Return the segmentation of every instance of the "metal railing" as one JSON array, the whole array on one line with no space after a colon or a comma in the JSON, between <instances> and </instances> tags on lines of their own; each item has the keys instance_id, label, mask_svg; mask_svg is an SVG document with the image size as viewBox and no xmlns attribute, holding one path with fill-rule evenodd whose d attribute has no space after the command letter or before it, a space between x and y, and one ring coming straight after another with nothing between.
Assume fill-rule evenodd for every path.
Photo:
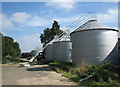
<instances>
[{"instance_id":1,"label":"metal railing","mask_svg":"<svg viewBox=\"0 0 120 87\"><path fill-rule=\"evenodd\" d=\"M70 32L70 33L74 31L76 29L81 26L85 23L90 20L94 20L97 19L96 14L96 12L89 12L85 14L84 14L79 18L72 23L66 26L67 29L66 30L68 29Z\"/></svg>"}]
</instances>

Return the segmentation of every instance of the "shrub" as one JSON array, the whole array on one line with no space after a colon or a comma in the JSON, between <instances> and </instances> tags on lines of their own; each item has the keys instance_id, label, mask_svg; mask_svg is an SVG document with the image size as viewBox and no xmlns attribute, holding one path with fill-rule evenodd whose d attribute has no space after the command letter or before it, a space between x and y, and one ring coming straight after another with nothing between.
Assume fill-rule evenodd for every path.
<instances>
[{"instance_id":1,"label":"shrub","mask_svg":"<svg viewBox=\"0 0 120 87\"><path fill-rule=\"evenodd\" d=\"M77 72L76 73L79 77L83 76L83 78L89 75L86 74L85 76L85 74L83 75L84 72L87 71L87 67L85 66L78 66L76 67L75 67Z\"/></svg>"},{"instance_id":2,"label":"shrub","mask_svg":"<svg viewBox=\"0 0 120 87\"><path fill-rule=\"evenodd\" d=\"M31 58L32 57L27 57L27 60L30 60Z\"/></svg>"},{"instance_id":3,"label":"shrub","mask_svg":"<svg viewBox=\"0 0 120 87\"><path fill-rule=\"evenodd\" d=\"M118 65L118 66L107 63L102 64L98 65L93 65L89 67L84 66L82 65L83 66L78 66L74 65L71 63L56 61L57 62L44 61L44 63L48 63L49 65L54 67L53 69L59 73L61 73L64 77L68 78L73 81L79 83L80 85L84 85L92 87L120 87L119 78L120 80L120 65ZM92 75L92 77L88 78L89 79L84 79L89 76ZM80 81L80 80L83 81L81 82ZM80 79L83 79L83 80Z\"/></svg>"},{"instance_id":4,"label":"shrub","mask_svg":"<svg viewBox=\"0 0 120 87\"><path fill-rule=\"evenodd\" d=\"M111 86L105 82L92 82L92 83L88 85L91 87L113 87Z\"/></svg>"}]
</instances>

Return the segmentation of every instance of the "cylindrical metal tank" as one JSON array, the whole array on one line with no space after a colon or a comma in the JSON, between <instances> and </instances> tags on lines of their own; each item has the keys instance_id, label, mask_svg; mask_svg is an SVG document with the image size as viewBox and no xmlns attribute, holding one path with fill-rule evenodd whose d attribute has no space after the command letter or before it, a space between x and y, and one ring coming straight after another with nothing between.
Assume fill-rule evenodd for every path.
<instances>
[{"instance_id":1,"label":"cylindrical metal tank","mask_svg":"<svg viewBox=\"0 0 120 87\"><path fill-rule=\"evenodd\" d=\"M53 47L52 56L53 60L55 60L56 61L60 59L58 58L59 52L59 41L55 41L54 43L53 41Z\"/></svg>"},{"instance_id":2,"label":"cylindrical metal tank","mask_svg":"<svg viewBox=\"0 0 120 87\"><path fill-rule=\"evenodd\" d=\"M53 60L52 55L53 44L49 44L45 49L45 59L48 60Z\"/></svg>"},{"instance_id":3,"label":"cylindrical metal tank","mask_svg":"<svg viewBox=\"0 0 120 87\"><path fill-rule=\"evenodd\" d=\"M72 62L71 56L71 52L72 46L70 40L70 36L68 35L64 35L63 37L58 44L59 44L59 52L58 57L60 61L71 62Z\"/></svg>"},{"instance_id":4,"label":"cylindrical metal tank","mask_svg":"<svg viewBox=\"0 0 120 87\"><path fill-rule=\"evenodd\" d=\"M60 43L59 48L59 53L58 57L60 61L71 62L72 62L71 57L71 48L72 46L70 41L60 41L59 45Z\"/></svg>"},{"instance_id":5,"label":"cylindrical metal tank","mask_svg":"<svg viewBox=\"0 0 120 87\"><path fill-rule=\"evenodd\" d=\"M116 63L118 62L118 31L117 29L113 29L106 26L96 21L98 20L89 20L89 21L85 23L85 24L81 26L77 29L71 33L72 50L72 62L75 64L83 65L81 64L88 65L97 64L105 62Z\"/></svg>"},{"instance_id":6,"label":"cylindrical metal tank","mask_svg":"<svg viewBox=\"0 0 120 87\"><path fill-rule=\"evenodd\" d=\"M53 51L52 55L54 60L56 61L60 61L71 62L72 61L71 58L71 50L72 46L70 40L70 36L66 35L64 35L60 40L53 42Z\"/></svg>"}]
</instances>

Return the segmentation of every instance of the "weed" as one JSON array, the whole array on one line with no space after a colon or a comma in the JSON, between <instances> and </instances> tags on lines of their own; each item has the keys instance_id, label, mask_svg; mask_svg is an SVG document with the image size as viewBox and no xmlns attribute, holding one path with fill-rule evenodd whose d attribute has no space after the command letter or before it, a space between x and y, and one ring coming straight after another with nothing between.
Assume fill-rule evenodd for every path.
<instances>
[{"instance_id":1,"label":"weed","mask_svg":"<svg viewBox=\"0 0 120 87\"><path fill-rule=\"evenodd\" d=\"M44 61L44 63L46 63L53 67L53 68L56 72L61 73L64 77L68 78L73 81L79 83L81 85L83 85L93 87L120 87L120 80L119 82L120 76L120 65L115 65L107 63L102 64L98 65L93 65L89 67L88 67L84 65L78 66L74 65L71 63L56 61L57 62L49 61ZM93 76L89 78L84 80L81 83L80 80L85 78L89 76L91 75Z\"/></svg>"}]
</instances>

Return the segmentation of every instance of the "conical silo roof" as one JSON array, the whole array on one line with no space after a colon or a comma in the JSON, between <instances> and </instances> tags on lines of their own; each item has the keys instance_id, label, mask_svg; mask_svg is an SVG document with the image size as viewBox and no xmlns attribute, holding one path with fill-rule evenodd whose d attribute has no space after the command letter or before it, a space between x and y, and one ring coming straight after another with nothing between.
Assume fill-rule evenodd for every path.
<instances>
[{"instance_id":1,"label":"conical silo roof","mask_svg":"<svg viewBox=\"0 0 120 87\"><path fill-rule=\"evenodd\" d=\"M67 35L64 35L62 39L59 40L61 41L70 41L70 36L66 34Z\"/></svg>"},{"instance_id":2,"label":"conical silo roof","mask_svg":"<svg viewBox=\"0 0 120 87\"><path fill-rule=\"evenodd\" d=\"M98 22L95 18L94 20L90 20L85 23L79 27L74 31L72 33L80 31L91 30L100 30L101 29L102 30L104 29L107 30L105 29L118 31L117 29L114 29L107 26Z\"/></svg>"}]
</instances>

